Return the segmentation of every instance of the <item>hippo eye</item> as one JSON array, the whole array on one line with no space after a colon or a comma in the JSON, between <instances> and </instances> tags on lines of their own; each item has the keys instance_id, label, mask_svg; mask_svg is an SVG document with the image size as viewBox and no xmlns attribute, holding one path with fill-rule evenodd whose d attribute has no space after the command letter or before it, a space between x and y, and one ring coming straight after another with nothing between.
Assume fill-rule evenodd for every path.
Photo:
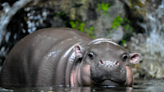
<instances>
[{"instance_id":1,"label":"hippo eye","mask_svg":"<svg viewBox=\"0 0 164 92\"><path fill-rule=\"evenodd\" d=\"M94 56L94 54L95 53L91 52L88 54L88 58L91 60L93 60Z\"/></svg>"},{"instance_id":2,"label":"hippo eye","mask_svg":"<svg viewBox=\"0 0 164 92\"><path fill-rule=\"evenodd\" d=\"M124 54L122 57L123 61L126 61L128 58L127 54Z\"/></svg>"}]
</instances>

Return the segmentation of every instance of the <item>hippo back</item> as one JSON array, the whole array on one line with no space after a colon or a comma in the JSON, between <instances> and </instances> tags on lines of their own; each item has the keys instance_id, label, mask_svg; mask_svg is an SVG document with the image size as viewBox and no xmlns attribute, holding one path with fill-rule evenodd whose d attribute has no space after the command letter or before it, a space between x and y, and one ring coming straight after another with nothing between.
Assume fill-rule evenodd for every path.
<instances>
[{"instance_id":1,"label":"hippo back","mask_svg":"<svg viewBox=\"0 0 164 92\"><path fill-rule=\"evenodd\" d=\"M49 28L45 29L39 30L27 36L15 45L8 55L3 65L3 67L0 76L0 85L3 84L11 86L22 85L51 85L58 84L56 85L61 85L61 84L65 85L69 85L69 76L72 67L73 61L70 60L70 55L72 55L72 47L74 44L81 43L88 43L86 42L93 40L89 36L74 29L64 28ZM58 75L56 74L58 71ZM60 77L63 76L63 78Z\"/></svg>"}]
</instances>

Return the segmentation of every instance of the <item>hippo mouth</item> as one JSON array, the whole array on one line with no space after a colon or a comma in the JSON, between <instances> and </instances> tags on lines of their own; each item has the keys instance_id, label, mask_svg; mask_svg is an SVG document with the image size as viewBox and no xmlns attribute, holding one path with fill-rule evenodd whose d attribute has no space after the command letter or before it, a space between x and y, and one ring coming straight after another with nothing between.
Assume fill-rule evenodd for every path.
<instances>
[{"instance_id":1,"label":"hippo mouth","mask_svg":"<svg viewBox=\"0 0 164 92\"><path fill-rule=\"evenodd\" d=\"M120 86L124 86L125 82L126 81L122 82L119 82L107 79L100 82L97 82L96 85L99 86L118 86L116 87Z\"/></svg>"},{"instance_id":2,"label":"hippo mouth","mask_svg":"<svg viewBox=\"0 0 164 92\"><path fill-rule=\"evenodd\" d=\"M100 85L103 86L123 86L125 82L118 82L111 80L105 80L101 82Z\"/></svg>"}]
</instances>

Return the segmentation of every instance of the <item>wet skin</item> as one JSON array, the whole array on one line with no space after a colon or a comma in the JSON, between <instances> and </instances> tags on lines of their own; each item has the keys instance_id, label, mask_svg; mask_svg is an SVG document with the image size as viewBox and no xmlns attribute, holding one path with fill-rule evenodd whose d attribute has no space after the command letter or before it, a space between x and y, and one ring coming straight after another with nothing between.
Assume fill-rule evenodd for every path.
<instances>
[{"instance_id":1,"label":"wet skin","mask_svg":"<svg viewBox=\"0 0 164 92\"><path fill-rule=\"evenodd\" d=\"M102 85L117 86L132 86L133 80L132 72L130 66L131 64L135 64L139 62L141 57L138 53L128 53L126 50L110 39L103 38L95 39L94 40L85 34L78 31L74 29L66 28L48 28L46 29L42 29L35 32L27 36L15 45L8 55L3 65L2 70L0 74L0 86L18 86L22 85L26 86L47 85L83 86L98 86Z\"/></svg>"}]
</instances>

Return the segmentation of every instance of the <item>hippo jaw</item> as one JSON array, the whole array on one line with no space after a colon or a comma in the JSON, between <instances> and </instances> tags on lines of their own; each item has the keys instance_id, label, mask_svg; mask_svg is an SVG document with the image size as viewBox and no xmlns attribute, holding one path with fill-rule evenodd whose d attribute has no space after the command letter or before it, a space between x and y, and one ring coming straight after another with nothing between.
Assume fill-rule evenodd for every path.
<instances>
[{"instance_id":1,"label":"hippo jaw","mask_svg":"<svg viewBox=\"0 0 164 92\"><path fill-rule=\"evenodd\" d=\"M114 82L116 81L108 80L109 79L105 80L104 81L99 83L100 84L95 84L98 86L123 86L119 84L121 83Z\"/></svg>"}]
</instances>

